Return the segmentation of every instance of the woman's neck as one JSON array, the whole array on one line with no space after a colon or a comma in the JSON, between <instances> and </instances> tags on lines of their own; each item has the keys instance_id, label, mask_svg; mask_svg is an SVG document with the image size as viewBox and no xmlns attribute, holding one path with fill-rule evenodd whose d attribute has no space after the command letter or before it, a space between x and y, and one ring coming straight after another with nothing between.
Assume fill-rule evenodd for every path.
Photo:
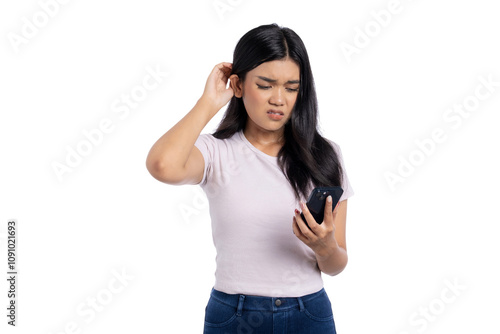
<instances>
[{"instance_id":1,"label":"woman's neck","mask_svg":"<svg viewBox=\"0 0 500 334\"><path fill-rule=\"evenodd\" d=\"M248 141L259 146L265 147L274 146L282 146L284 143L284 128L274 131L268 131L250 126L249 126L248 122L243 132Z\"/></svg>"}]
</instances>

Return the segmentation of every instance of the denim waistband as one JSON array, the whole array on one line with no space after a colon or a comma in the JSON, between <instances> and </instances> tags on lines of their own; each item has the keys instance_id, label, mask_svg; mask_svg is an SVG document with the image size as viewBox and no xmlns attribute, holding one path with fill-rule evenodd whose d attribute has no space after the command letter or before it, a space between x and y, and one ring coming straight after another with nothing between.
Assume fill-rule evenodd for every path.
<instances>
[{"instance_id":1,"label":"denim waistband","mask_svg":"<svg viewBox=\"0 0 500 334\"><path fill-rule=\"evenodd\" d=\"M243 310L254 311L260 311L275 312L286 311L294 308L302 311L304 308L304 303L326 294L324 288L314 293L298 297L270 297L236 294L229 294L216 290L213 287L210 296L220 302L232 307L237 308L237 312L240 316Z\"/></svg>"}]
</instances>

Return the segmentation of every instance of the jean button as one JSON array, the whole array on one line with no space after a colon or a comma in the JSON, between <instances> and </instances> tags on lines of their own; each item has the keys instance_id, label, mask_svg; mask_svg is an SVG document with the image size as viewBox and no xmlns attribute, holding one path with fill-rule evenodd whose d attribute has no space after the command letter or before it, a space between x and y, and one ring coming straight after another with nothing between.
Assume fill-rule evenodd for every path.
<instances>
[{"instance_id":1,"label":"jean button","mask_svg":"<svg viewBox=\"0 0 500 334\"><path fill-rule=\"evenodd\" d=\"M280 299L278 299L275 301L275 305L277 306L280 306L282 303Z\"/></svg>"}]
</instances>

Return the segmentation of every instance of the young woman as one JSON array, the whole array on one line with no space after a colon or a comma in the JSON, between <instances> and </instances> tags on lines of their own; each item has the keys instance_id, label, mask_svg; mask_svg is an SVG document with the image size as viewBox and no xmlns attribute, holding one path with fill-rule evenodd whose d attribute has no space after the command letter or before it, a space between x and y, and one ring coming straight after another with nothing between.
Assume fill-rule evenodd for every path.
<instances>
[{"instance_id":1,"label":"young woman","mask_svg":"<svg viewBox=\"0 0 500 334\"><path fill-rule=\"evenodd\" d=\"M333 276L341 272L347 264L346 239L345 235L347 200L353 192L346 174L339 146L318 133L316 96L313 77L306 49L300 37L291 29L272 24L260 26L249 31L238 42L233 54L233 63L221 63L215 66L208 78L203 94L191 111L156 142L150 150L146 163L149 172L158 180L172 185L199 184L206 193L209 201L213 238L217 252L215 282L206 307L204 333L336 333L330 301L323 287L321 272ZM324 222L316 222L304 203L315 186L341 186L344 192L333 213L331 198L327 199ZM208 122L228 102L228 106L221 122L214 134L200 134ZM300 210L305 214L306 222L300 217Z\"/></svg>"}]
</instances>

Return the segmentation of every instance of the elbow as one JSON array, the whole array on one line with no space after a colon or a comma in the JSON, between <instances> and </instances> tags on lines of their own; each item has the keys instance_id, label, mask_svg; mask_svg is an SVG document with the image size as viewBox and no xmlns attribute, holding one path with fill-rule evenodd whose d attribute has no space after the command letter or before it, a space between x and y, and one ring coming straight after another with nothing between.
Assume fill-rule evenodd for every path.
<instances>
[{"instance_id":1,"label":"elbow","mask_svg":"<svg viewBox=\"0 0 500 334\"><path fill-rule=\"evenodd\" d=\"M175 171L171 166L167 166L162 160L158 159L153 159L149 157L146 160L146 167L151 176L157 180L164 183L172 185L176 185L183 184L183 180L179 177L182 173Z\"/></svg>"},{"instance_id":2,"label":"elbow","mask_svg":"<svg viewBox=\"0 0 500 334\"><path fill-rule=\"evenodd\" d=\"M336 270L329 272L324 272L326 275L334 277L333 276L339 275L342 271L343 272L346 266L346 265L342 266L341 266L337 268L334 269Z\"/></svg>"},{"instance_id":3,"label":"elbow","mask_svg":"<svg viewBox=\"0 0 500 334\"><path fill-rule=\"evenodd\" d=\"M331 276L335 276L343 272L347 265L348 261L348 259L347 252L342 252L344 253L341 259L333 269L329 271L323 271L326 275Z\"/></svg>"},{"instance_id":4,"label":"elbow","mask_svg":"<svg viewBox=\"0 0 500 334\"><path fill-rule=\"evenodd\" d=\"M159 159L154 159L148 156L146 160L146 167L151 176L152 176L159 181L166 183L168 183L169 180L167 171L168 169L163 162Z\"/></svg>"},{"instance_id":5,"label":"elbow","mask_svg":"<svg viewBox=\"0 0 500 334\"><path fill-rule=\"evenodd\" d=\"M331 276L334 276L340 274L342 272L343 272L347 265L348 261L347 253L345 257L345 258L340 267L339 268L338 272L337 272L333 275Z\"/></svg>"}]
</instances>

